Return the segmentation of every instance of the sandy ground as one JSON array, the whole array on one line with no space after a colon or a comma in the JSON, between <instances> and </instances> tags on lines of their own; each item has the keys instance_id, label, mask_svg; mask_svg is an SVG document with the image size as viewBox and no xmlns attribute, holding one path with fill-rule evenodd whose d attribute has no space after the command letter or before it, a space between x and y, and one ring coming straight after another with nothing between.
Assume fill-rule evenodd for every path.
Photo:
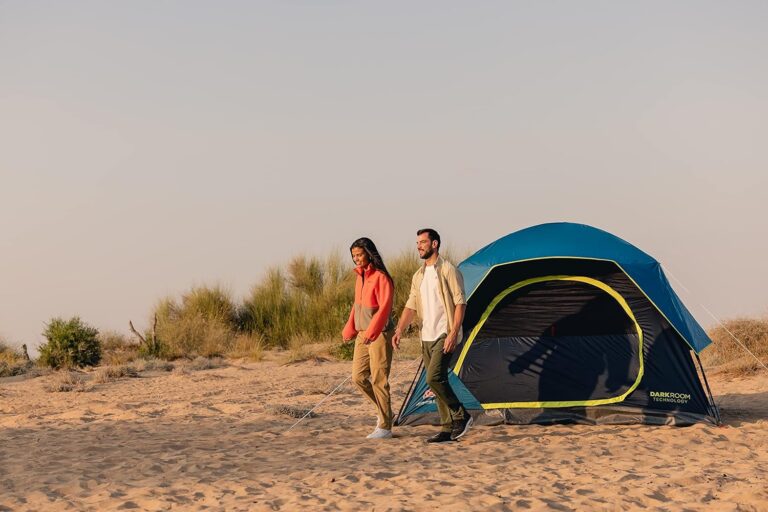
<instances>
[{"instance_id":1,"label":"sandy ground","mask_svg":"<svg viewBox=\"0 0 768 512\"><path fill-rule=\"evenodd\" d=\"M275 410L276 406L307 407L320 401L349 372L350 363L311 361L288 365L268 361L182 374L157 372L94 386L87 392L50 393L44 390L52 375L29 380L0 380L0 510L409 510L629 510L768 510L768 375L741 379L713 378L711 384L724 413L725 427L699 425L685 428L641 426L511 426L477 427L458 443L426 445L423 440L435 430L431 427L396 428L396 440L365 440L375 422L373 407L348 385L321 405L317 416L282 434L296 420ZM415 369L408 360L395 362L394 403L398 409Z\"/></svg>"}]
</instances>

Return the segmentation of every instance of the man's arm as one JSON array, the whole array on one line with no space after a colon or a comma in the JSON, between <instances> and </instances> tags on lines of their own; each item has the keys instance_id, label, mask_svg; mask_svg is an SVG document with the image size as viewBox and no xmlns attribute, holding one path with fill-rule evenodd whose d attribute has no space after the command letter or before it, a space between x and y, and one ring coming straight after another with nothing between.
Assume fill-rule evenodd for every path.
<instances>
[{"instance_id":1,"label":"man's arm","mask_svg":"<svg viewBox=\"0 0 768 512\"><path fill-rule=\"evenodd\" d=\"M444 341L443 352L447 354L453 352L456 346L458 333L461 328L466 309L466 304L458 304L455 308L453 322L453 328Z\"/></svg>"},{"instance_id":2,"label":"man's arm","mask_svg":"<svg viewBox=\"0 0 768 512\"><path fill-rule=\"evenodd\" d=\"M420 291L415 287L416 273L412 278L409 292L409 296L399 320L392 340L392 344L394 348L399 349L402 333L412 322L416 311L417 294Z\"/></svg>"},{"instance_id":3,"label":"man's arm","mask_svg":"<svg viewBox=\"0 0 768 512\"><path fill-rule=\"evenodd\" d=\"M466 309L466 300L464 288L463 275L455 266L451 265L447 274L446 279L451 296L455 306L452 329L444 341L443 352L447 354L453 352L458 341L457 338L462 325Z\"/></svg>"},{"instance_id":4,"label":"man's arm","mask_svg":"<svg viewBox=\"0 0 768 512\"><path fill-rule=\"evenodd\" d=\"M415 310L405 307L401 315L394 333L392 340L392 344L394 348L399 349L402 333L402 331L410 325L413 319L415 314Z\"/></svg>"}]
</instances>

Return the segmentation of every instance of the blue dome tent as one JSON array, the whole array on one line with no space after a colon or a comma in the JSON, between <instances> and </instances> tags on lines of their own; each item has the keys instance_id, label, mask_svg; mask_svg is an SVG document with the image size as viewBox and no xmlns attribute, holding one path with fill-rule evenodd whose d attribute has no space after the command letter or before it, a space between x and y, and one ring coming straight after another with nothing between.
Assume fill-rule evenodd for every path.
<instances>
[{"instance_id":1,"label":"blue dome tent","mask_svg":"<svg viewBox=\"0 0 768 512\"><path fill-rule=\"evenodd\" d=\"M467 309L463 326L464 338L452 356L450 382L460 399L478 423L640 423L685 425L697 422L719 423L719 414L699 375L704 376L697 354L712 342L675 293L656 259L614 235L586 225L569 223L551 223L520 230L487 245L458 265L465 279ZM419 369L395 424L410 425L437 422L436 406Z\"/></svg>"}]
</instances>

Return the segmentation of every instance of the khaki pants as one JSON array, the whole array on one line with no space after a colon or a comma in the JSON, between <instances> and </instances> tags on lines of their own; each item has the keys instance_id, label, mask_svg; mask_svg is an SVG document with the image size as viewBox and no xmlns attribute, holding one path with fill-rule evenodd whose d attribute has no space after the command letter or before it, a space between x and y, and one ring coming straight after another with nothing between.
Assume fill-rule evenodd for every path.
<instances>
[{"instance_id":1,"label":"khaki pants","mask_svg":"<svg viewBox=\"0 0 768 512\"><path fill-rule=\"evenodd\" d=\"M361 331L356 338L353 358L352 373L352 379L355 385L373 402L376 407L379 420L379 428L391 430L393 417L391 408L389 383L388 379L391 366L393 351L391 343L392 333L382 333L378 338L368 345L364 343L364 335Z\"/></svg>"},{"instance_id":2,"label":"khaki pants","mask_svg":"<svg viewBox=\"0 0 768 512\"><path fill-rule=\"evenodd\" d=\"M440 417L442 431L450 432L452 428L452 421L464 420L466 412L450 386L448 380L448 374L451 354L442 354L443 344L446 336L444 335L434 341L422 341L423 357L425 371L426 383L435 395L435 399Z\"/></svg>"}]
</instances>

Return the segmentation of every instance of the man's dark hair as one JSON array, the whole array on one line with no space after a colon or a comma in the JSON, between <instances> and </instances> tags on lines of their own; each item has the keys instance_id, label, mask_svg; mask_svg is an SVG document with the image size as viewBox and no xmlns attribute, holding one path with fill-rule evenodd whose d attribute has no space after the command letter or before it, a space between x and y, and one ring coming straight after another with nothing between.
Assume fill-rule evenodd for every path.
<instances>
[{"instance_id":1,"label":"man's dark hair","mask_svg":"<svg viewBox=\"0 0 768 512\"><path fill-rule=\"evenodd\" d=\"M439 251L441 241L439 233L435 230L430 228L425 228L417 231L417 237L425 233L427 234L430 241L437 241L437 248Z\"/></svg>"}]
</instances>

